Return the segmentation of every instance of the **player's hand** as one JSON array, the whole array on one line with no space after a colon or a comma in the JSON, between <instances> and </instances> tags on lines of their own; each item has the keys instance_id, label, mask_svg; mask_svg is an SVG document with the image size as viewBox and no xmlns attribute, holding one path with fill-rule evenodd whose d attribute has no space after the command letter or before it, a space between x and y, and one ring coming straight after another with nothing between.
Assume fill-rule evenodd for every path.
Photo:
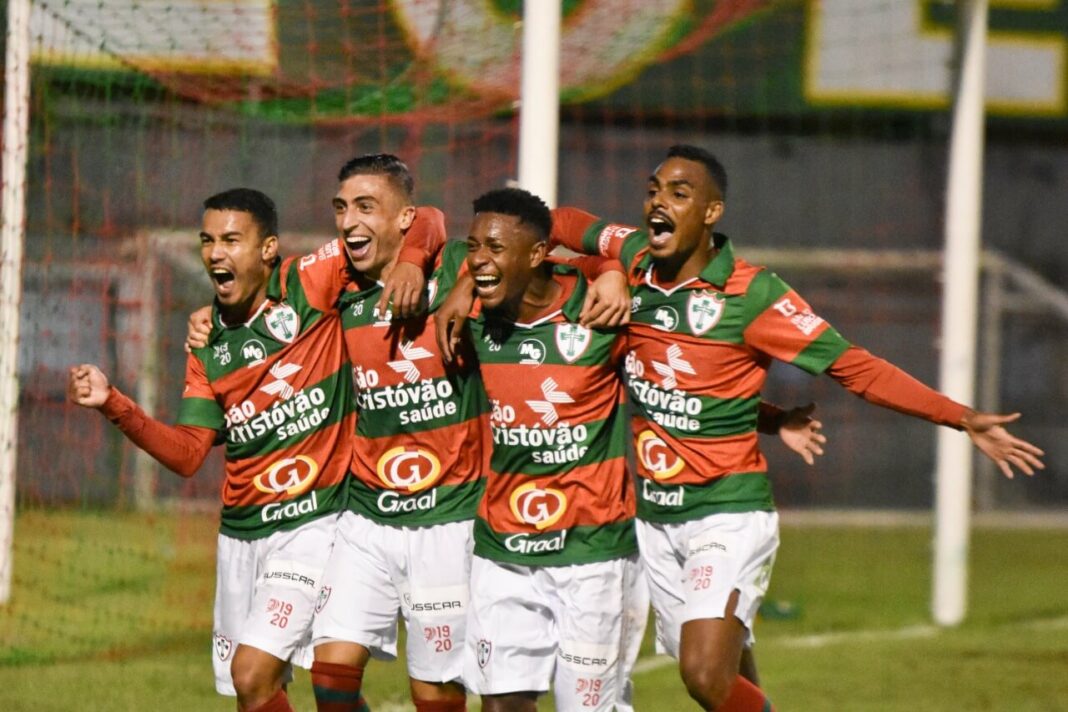
<instances>
[{"instance_id":1,"label":"player's hand","mask_svg":"<svg viewBox=\"0 0 1068 712\"><path fill-rule=\"evenodd\" d=\"M629 322L631 301L627 278L624 273L612 270L601 274L589 287L579 318L580 325L592 328L608 328L620 326Z\"/></svg>"},{"instance_id":2,"label":"player's hand","mask_svg":"<svg viewBox=\"0 0 1068 712\"><path fill-rule=\"evenodd\" d=\"M464 325L473 306L475 297L474 292L474 280L470 274L466 273L459 276L455 286L434 313L436 337L443 360L447 363L451 363L456 356L456 351Z\"/></svg>"},{"instance_id":3,"label":"player's hand","mask_svg":"<svg viewBox=\"0 0 1068 712\"><path fill-rule=\"evenodd\" d=\"M68 376L68 398L71 402L84 407L98 408L102 406L107 399L110 389L110 385L107 378L94 364L83 364L69 369Z\"/></svg>"},{"instance_id":4,"label":"player's hand","mask_svg":"<svg viewBox=\"0 0 1068 712\"><path fill-rule=\"evenodd\" d=\"M1014 476L1014 467L1029 475L1033 475L1035 470L1041 470L1046 467L1040 458L1045 454L1043 450L1028 442L1012 436L1002 425L1020 419L1021 413L1005 414L998 414L968 410L965 414L960 423L974 444L982 453L995 462L1003 474L1010 479Z\"/></svg>"},{"instance_id":5,"label":"player's hand","mask_svg":"<svg viewBox=\"0 0 1068 712\"><path fill-rule=\"evenodd\" d=\"M811 417L815 409L815 404L811 403L805 406L794 408L785 413L779 431L779 436L787 447L797 453L809 465L813 465L816 457L824 454L823 445L827 443L827 438L821 433L822 423Z\"/></svg>"},{"instance_id":6,"label":"player's hand","mask_svg":"<svg viewBox=\"0 0 1068 712\"><path fill-rule=\"evenodd\" d=\"M188 353L197 348L202 348L206 346L212 329L211 320L211 307L205 306L193 312L189 317L187 324L187 338L185 342L185 350Z\"/></svg>"},{"instance_id":7,"label":"player's hand","mask_svg":"<svg viewBox=\"0 0 1068 712\"><path fill-rule=\"evenodd\" d=\"M378 314L385 315L391 307L393 319L402 319L417 316L424 308L422 297L426 281L422 270L415 264L397 261L383 285L382 293L375 307Z\"/></svg>"}]
</instances>

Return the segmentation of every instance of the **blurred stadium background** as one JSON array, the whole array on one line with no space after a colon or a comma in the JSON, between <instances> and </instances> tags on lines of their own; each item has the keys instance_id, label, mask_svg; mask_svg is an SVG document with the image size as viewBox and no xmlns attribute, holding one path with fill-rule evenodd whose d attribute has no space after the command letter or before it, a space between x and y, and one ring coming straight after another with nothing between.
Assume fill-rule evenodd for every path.
<instances>
[{"instance_id":1,"label":"blurred stadium background","mask_svg":"<svg viewBox=\"0 0 1068 712\"><path fill-rule=\"evenodd\" d=\"M31 94L19 370L17 505L20 516L52 511L210 510L216 506L221 467L213 458L192 481L158 470L100 417L65 404L65 371L72 362L93 361L164 420L174 417L182 388L186 315L210 296L195 250L201 200L236 184L260 188L278 202L284 243L292 249L332 236L330 202L339 165L359 152L388 151L402 155L417 176L417 200L446 210L451 235L464 236L473 196L516 177L521 1L510 0L33 0ZM645 179L671 143L698 143L722 157L731 181L723 230L733 238L741 255L770 264L848 338L932 384L937 383L940 285L956 3L940 0L563 0L558 204L575 205L620 222L639 222ZM1006 481L987 467L978 470L974 506L981 512L1056 514L1068 505L1068 294L1068 249L1068 0L991 0L988 32L987 133L982 219L984 249L977 405L1025 414L1013 432L1046 448L1048 469L1038 477ZM936 428L866 404L829 381L777 366L765 395L785 405L815 401L831 442L828 454L810 469L769 444L777 502L782 509L930 512ZM180 516L172 546L182 540Z\"/></svg>"}]
</instances>

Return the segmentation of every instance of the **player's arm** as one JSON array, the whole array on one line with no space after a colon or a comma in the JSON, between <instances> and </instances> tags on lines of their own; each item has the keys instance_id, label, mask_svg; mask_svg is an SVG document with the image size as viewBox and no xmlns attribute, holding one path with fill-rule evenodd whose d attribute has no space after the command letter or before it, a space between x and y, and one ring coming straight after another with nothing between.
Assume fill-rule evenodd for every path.
<instances>
[{"instance_id":1,"label":"player's arm","mask_svg":"<svg viewBox=\"0 0 1068 712\"><path fill-rule=\"evenodd\" d=\"M425 275L440 254L447 240L444 212L432 207L417 207L412 224L407 229L396 263L384 283L382 293L376 307L380 314L384 314L392 301L392 311L395 318L405 318L417 315L422 309L422 296L426 282Z\"/></svg>"},{"instance_id":2,"label":"player's arm","mask_svg":"<svg viewBox=\"0 0 1068 712\"><path fill-rule=\"evenodd\" d=\"M437 294L431 306L435 322L435 334L444 362L451 363L456 357L464 327L475 306L475 282L468 270L466 261L467 249L465 242L453 241L442 250L436 261L434 276L438 286Z\"/></svg>"},{"instance_id":3,"label":"player's arm","mask_svg":"<svg viewBox=\"0 0 1068 712\"><path fill-rule=\"evenodd\" d=\"M1043 451L1031 443L1014 437L1003 426L1018 419L1020 414L999 414L976 411L956 402L922 383L898 367L853 345L839 357L827 370L827 374L848 390L871 403L938 424L965 431L976 447L986 456L995 462L1006 477L1013 478L1013 467L1033 476L1035 469L1044 469Z\"/></svg>"},{"instance_id":4,"label":"player's arm","mask_svg":"<svg viewBox=\"0 0 1068 712\"><path fill-rule=\"evenodd\" d=\"M619 260L605 257L581 255L564 257L554 255L551 261L570 265L580 270L586 278L588 284L587 291L579 318L581 325L591 328L612 328L628 323L630 313L630 292L623 265Z\"/></svg>"},{"instance_id":5,"label":"player's arm","mask_svg":"<svg viewBox=\"0 0 1068 712\"><path fill-rule=\"evenodd\" d=\"M647 244L645 233L634 227L609 223L585 211L571 207L563 207L552 210L553 221L550 242L552 246L560 245L576 253L588 255L598 255L619 260L625 264L629 264L638 250Z\"/></svg>"},{"instance_id":6,"label":"player's arm","mask_svg":"<svg viewBox=\"0 0 1068 712\"><path fill-rule=\"evenodd\" d=\"M135 444L169 469L185 477L193 476L204 462L216 436L216 429L186 425L169 426L149 416L129 398L109 383L105 375L94 365L84 364L70 368L68 376L68 397L72 403L99 410Z\"/></svg>"}]
</instances>

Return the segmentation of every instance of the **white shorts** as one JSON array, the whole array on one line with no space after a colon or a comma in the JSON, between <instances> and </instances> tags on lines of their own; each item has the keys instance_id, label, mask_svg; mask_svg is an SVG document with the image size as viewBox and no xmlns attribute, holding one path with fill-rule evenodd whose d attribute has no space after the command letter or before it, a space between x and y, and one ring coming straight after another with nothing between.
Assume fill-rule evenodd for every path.
<instances>
[{"instance_id":1,"label":"white shorts","mask_svg":"<svg viewBox=\"0 0 1068 712\"><path fill-rule=\"evenodd\" d=\"M247 541L220 534L218 538L216 590L214 608L213 663L217 692L226 695L235 695L230 668L237 645L251 646L306 668L312 663L311 624L323 567L328 559L335 534L337 515L327 515L292 530L275 533L265 538Z\"/></svg>"},{"instance_id":2,"label":"white shorts","mask_svg":"<svg viewBox=\"0 0 1068 712\"><path fill-rule=\"evenodd\" d=\"M632 710L632 689L630 676L639 651L648 612L648 597L637 554L620 559L581 565L533 567L499 563L475 556L471 580L472 598L466 646L465 677L469 689L480 694L502 694L526 691L545 692L553 685L557 712L584 710Z\"/></svg>"},{"instance_id":3,"label":"white shorts","mask_svg":"<svg viewBox=\"0 0 1068 712\"><path fill-rule=\"evenodd\" d=\"M729 596L736 588L740 593L735 615L748 630L747 646L754 642L753 625L756 613L767 590L779 540L777 512L715 513L695 521L668 524L637 521L637 534L656 619L657 651L678 658L682 624L690 620L724 618Z\"/></svg>"},{"instance_id":4,"label":"white shorts","mask_svg":"<svg viewBox=\"0 0 1068 712\"><path fill-rule=\"evenodd\" d=\"M422 527L400 527L381 524L350 511L342 514L335 547L325 571L312 635L316 644L337 640L357 643L369 649L376 659L396 659L398 615L403 615L408 630L406 652L409 676L417 680L436 683L459 680L463 672L463 643L467 611L471 554L473 547L473 522L469 520Z\"/></svg>"}]
</instances>

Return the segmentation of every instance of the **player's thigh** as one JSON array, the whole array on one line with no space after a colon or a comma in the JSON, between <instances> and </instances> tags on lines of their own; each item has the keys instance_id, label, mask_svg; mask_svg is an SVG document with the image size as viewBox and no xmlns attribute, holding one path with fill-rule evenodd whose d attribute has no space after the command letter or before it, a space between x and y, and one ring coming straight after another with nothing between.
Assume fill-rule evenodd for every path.
<instances>
[{"instance_id":1,"label":"player's thigh","mask_svg":"<svg viewBox=\"0 0 1068 712\"><path fill-rule=\"evenodd\" d=\"M575 710L630 710L632 694L630 676L638 654L648 609L647 591L638 554L619 559L551 570L557 576L559 647L554 682L555 708L560 712Z\"/></svg>"},{"instance_id":2,"label":"player's thigh","mask_svg":"<svg viewBox=\"0 0 1068 712\"><path fill-rule=\"evenodd\" d=\"M498 563L475 556L472 561L469 608L467 621L464 680L470 690L482 695L494 695L528 691L543 692L549 689L557 651L557 631L549 601L543 592L543 585L538 568Z\"/></svg>"},{"instance_id":3,"label":"player's thigh","mask_svg":"<svg viewBox=\"0 0 1068 712\"><path fill-rule=\"evenodd\" d=\"M331 516L312 521L291 531L280 532L269 537L260 556L260 573L255 586L252 601L240 639L241 644L251 646L284 660L289 660L303 667L310 667L312 661L311 626L324 567L330 555L336 531L336 517Z\"/></svg>"},{"instance_id":4,"label":"player's thigh","mask_svg":"<svg viewBox=\"0 0 1068 712\"><path fill-rule=\"evenodd\" d=\"M639 520L635 523L640 552L651 603L655 614L656 651L678 658L679 635L681 628L686 600L682 583L682 564L676 553L675 538L680 525L643 522Z\"/></svg>"},{"instance_id":5,"label":"player's thigh","mask_svg":"<svg viewBox=\"0 0 1068 712\"><path fill-rule=\"evenodd\" d=\"M459 679L463 676L465 632L469 600L473 522L468 520L406 530L406 577L402 584L402 609L408 628L406 652L409 673L412 678L427 682L442 683Z\"/></svg>"},{"instance_id":6,"label":"player's thigh","mask_svg":"<svg viewBox=\"0 0 1068 712\"><path fill-rule=\"evenodd\" d=\"M395 580L394 561L400 554L396 547L397 528L385 526L351 512L344 512L339 520L337 537L329 559L325 566L316 604L316 613L312 628L312 638L316 645L332 641L355 643L368 649L375 658L387 660L395 659L397 650L397 618L400 607L400 597Z\"/></svg>"}]
</instances>

